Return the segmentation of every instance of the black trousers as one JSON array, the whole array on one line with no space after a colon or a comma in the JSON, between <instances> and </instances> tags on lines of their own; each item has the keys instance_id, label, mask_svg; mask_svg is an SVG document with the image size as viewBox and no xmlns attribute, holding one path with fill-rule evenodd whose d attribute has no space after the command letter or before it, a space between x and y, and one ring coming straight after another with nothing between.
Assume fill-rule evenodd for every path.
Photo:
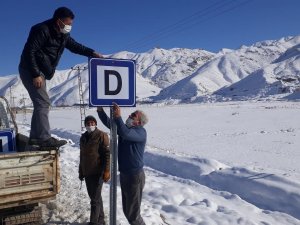
<instances>
[{"instance_id":1,"label":"black trousers","mask_svg":"<svg viewBox=\"0 0 300 225\"><path fill-rule=\"evenodd\" d=\"M130 225L145 225L145 224L140 214L140 209L143 189L145 185L145 175L144 171L142 171L137 174L133 175L131 175L120 173L120 181L122 196L122 202L123 210L124 214L128 221Z\"/></svg>"},{"instance_id":2,"label":"black trousers","mask_svg":"<svg viewBox=\"0 0 300 225\"><path fill-rule=\"evenodd\" d=\"M85 177L85 180L87 188L88 194L91 200L90 204L91 204L90 220L90 224L93 225L105 225L104 216L103 204L101 192L102 191L103 181L98 174L94 176L89 176Z\"/></svg>"}]
</instances>

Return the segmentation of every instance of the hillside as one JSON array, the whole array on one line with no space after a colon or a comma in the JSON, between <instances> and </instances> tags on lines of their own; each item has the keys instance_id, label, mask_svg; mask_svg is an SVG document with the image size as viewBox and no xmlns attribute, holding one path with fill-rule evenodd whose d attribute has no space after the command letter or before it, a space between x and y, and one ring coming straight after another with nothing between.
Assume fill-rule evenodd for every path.
<instances>
[{"instance_id":1,"label":"hillside","mask_svg":"<svg viewBox=\"0 0 300 225\"><path fill-rule=\"evenodd\" d=\"M295 100L299 99L300 81L300 36L282 38L278 40L271 40L258 42L250 46L241 46L238 50L222 49L218 54L199 49L184 49L176 48L168 50L156 48L144 53L120 52L106 57L113 58L132 59L136 60L137 78L137 102L144 102L185 103L191 102L217 101L270 99L280 99ZM47 85L52 103L56 106L79 104L78 79L78 72L69 69L57 71L53 79ZM26 105L31 104L28 95L17 74L0 78L0 94L10 98L10 92L15 100L15 104L19 104L22 98L25 98ZM88 102L88 70L84 69L80 74L82 81L85 102ZM86 62L77 66L87 67Z\"/></svg>"},{"instance_id":2,"label":"hillside","mask_svg":"<svg viewBox=\"0 0 300 225\"><path fill-rule=\"evenodd\" d=\"M300 36L295 37L283 38L277 41L269 41L259 42L248 47L243 46L239 49L227 53L213 59L201 67L194 73L190 76L161 91L159 95L153 98L156 101L176 100L180 102L196 102L203 101L208 99L216 101L235 100L238 95L242 100L274 96L275 99L281 98L299 91L300 68L299 67L299 52ZM294 82L288 82L290 77Z\"/></svg>"}]
</instances>

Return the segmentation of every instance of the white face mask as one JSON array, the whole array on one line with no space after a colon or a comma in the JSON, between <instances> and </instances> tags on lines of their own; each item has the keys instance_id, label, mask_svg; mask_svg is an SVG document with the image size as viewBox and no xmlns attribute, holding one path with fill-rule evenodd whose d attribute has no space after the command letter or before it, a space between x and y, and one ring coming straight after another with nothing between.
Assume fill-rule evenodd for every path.
<instances>
[{"instance_id":1,"label":"white face mask","mask_svg":"<svg viewBox=\"0 0 300 225\"><path fill-rule=\"evenodd\" d=\"M88 133L89 133L93 132L96 128L96 126L86 126L86 129Z\"/></svg>"},{"instance_id":2,"label":"white face mask","mask_svg":"<svg viewBox=\"0 0 300 225\"><path fill-rule=\"evenodd\" d=\"M134 120L130 118L127 118L126 122L126 126L129 127L129 128L134 126Z\"/></svg>"},{"instance_id":3,"label":"white face mask","mask_svg":"<svg viewBox=\"0 0 300 225\"><path fill-rule=\"evenodd\" d=\"M65 26L62 28L60 28L60 32L64 34L66 34L70 32L72 28L72 26L70 25L65 25L60 19L61 23Z\"/></svg>"}]
</instances>

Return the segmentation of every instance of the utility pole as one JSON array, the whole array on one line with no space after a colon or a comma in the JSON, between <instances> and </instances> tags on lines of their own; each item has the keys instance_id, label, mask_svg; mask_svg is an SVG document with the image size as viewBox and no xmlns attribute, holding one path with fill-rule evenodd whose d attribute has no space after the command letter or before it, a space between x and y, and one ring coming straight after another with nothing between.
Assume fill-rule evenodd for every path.
<instances>
[{"instance_id":1,"label":"utility pole","mask_svg":"<svg viewBox=\"0 0 300 225\"><path fill-rule=\"evenodd\" d=\"M10 104L12 107L12 86L9 87L10 99Z\"/></svg>"},{"instance_id":2,"label":"utility pole","mask_svg":"<svg viewBox=\"0 0 300 225\"><path fill-rule=\"evenodd\" d=\"M71 70L74 70L78 72L77 79L78 77L78 81L79 99L80 112L81 120L81 130L82 132L86 129L85 128L84 120L86 116L85 107L84 98L84 94L82 88L82 83L80 73L86 69L88 68L84 66L84 67L77 66L75 67L71 67Z\"/></svg>"},{"instance_id":3,"label":"utility pole","mask_svg":"<svg viewBox=\"0 0 300 225\"><path fill-rule=\"evenodd\" d=\"M22 108L24 109L22 109L23 113L23 124L26 124L27 121L26 112L27 114L26 109L26 104L25 104L27 97L26 99L24 94L22 94L22 99L20 100L20 104L24 105L23 106Z\"/></svg>"},{"instance_id":4,"label":"utility pole","mask_svg":"<svg viewBox=\"0 0 300 225\"><path fill-rule=\"evenodd\" d=\"M14 101L15 102L14 100L16 99L16 97L12 95L12 86L9 87L10 91L10 102L11 108L15 107Z\"/></svg>"},{"instance_id":5,"label":"utility pole","mask_svg":"<svg viewBox=\"0 0 300 225\"><path fill-rule=\"evenodd\" d=\"M12 95L12 84L9 88L10 96L10 106L15 117L16 111L17 111L15 107L15 102L14 104L16 97Z\"/></svg>"}]
</instances>

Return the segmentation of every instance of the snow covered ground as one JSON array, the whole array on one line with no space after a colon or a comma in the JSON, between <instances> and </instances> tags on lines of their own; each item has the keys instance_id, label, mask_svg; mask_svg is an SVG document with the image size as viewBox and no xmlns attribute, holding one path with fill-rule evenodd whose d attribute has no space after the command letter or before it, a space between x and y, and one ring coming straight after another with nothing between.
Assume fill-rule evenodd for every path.
<instances>
[{"instance_id":1,"label":"snow covered ground","mask_svg":"<svg viewBox=\"0 0 300 225\"><path fill-rule=\"evenodd\" d=\"M145 156L146 185L144 192L141 212L147 225L189 225L240 224L275 225L300 224L300 155L299 151L300 143L300 125L300 102L251 102L235 102L168 106L164 105L141 105L137 106L149 115L150 122L146 126L148 133L148 139ZM78 178L78 173L80 126L80 114L78 108L52 109L50 116L53 135L69 140L69 144L61 148L61 191L56 200L43 206L45 223L50 224L85 224L89 217L89 201L85 185L80 189L80 182ZM119 225L128 225L122 211L120 189L118 186L118 215L117 220ZM103 196L106 214L109 214L109 184L105 184L103 188ZM28 133L29 125L25 123L20 128L23 133ZM122 113L126 118L133 109L123 108ZM95 109L89 109L86 113L97 116ZM18 121L23 122L23 115L18 115ZM109 132L105 127L98 123L99 128ZM31 116L27 115L28 124Z\"/></svg>"}]
</instances>

